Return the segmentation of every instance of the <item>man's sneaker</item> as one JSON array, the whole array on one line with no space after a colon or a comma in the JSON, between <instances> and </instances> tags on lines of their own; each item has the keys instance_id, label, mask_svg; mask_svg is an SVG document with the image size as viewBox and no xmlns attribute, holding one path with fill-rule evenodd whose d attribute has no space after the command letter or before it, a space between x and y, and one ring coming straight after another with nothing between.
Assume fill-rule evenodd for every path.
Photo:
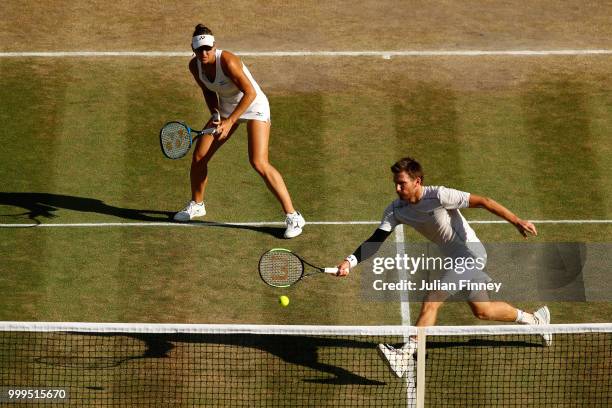
<instances>
[{"instance_id":1,"label":"man's sneaker","mask_svg":"<svg viewBox=\"0 0 612 408\"><path fill-rule=\"evenodd\" d=\"M413 347L397 349L390 345L386 344L378 344L377 349L380 356L394 375L400 378L414 365L413 355L415 351Z\"/></svg>"},{"instance_id":2,"label":"man's sneaker","mask_svg":"<svg viewBox=\"0 0 612 408\"><path fill-rule=\"evenodd\" d=\"M550 324L550 314L549 310L545 305L533 313L536 323L536 325L545 325ZM545 345L550 347L552 343L552 333L542 333L542 337Z\"/></svg>"},{"instance_id":3,"label":"man's sneaker","mask_svg":"<svg viewBox=\"0 0 612 408\"><path fill-rule=\"evenodd\" d=\"M300 213L296 211L292 214L287 214L285 222L287 226L284 236L287 239L296 237L300 235L305 224L305 221L303 217Z\"/></svg>"},{"instance_id":4,"label":"man's sneaker","mask_svg":"<svg viewBox=\"0 0 612 408\"><path fill-rule=\"evenodd\" d=\"M199 203L199 204L194 201L190 201L185 208L178 212L174 216L174 220L179 221L189 221L196 217L201 217L205 216L206 212L204 203Z\"/></svg>"}]
</instances>

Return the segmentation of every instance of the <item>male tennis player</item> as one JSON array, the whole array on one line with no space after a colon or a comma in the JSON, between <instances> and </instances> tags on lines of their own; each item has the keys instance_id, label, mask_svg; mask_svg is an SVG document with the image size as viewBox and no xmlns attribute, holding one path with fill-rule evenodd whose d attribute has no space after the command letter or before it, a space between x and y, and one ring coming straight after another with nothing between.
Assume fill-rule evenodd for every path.
<instances>
[{"instance_id":1,"label":"male tennis player","mask_svg":"<svg viewBox=\"0 0 612 408\"><path fill-rule=\"evenodd\" d=\"M486 252L475 233L459 210L463 208L484 208L515 226L521 235L526 238L530 235L538 235L535 226L530 222L521 219L500 204L489 198L440 186L427 186L423 185L424 175L421 165L412 158L406 157L395 163L391 168L396 191L399 197L385 209L381 223L374 233L338 266L338 276L346 276L359 262L372 256L397 225L406 223L438 246L444 256L453 259L463 258L482 259L486 260ZM479 291L470 294L468 302L474 315L479 319L509 322L517 322L521 324L548 324L550 320L549 309L545 306L531 314L516 308L507 303L498 301L490 301L486 292ZM403 375L416 349L416 339L411 338L405 345L398 349L386 344L380 344L377 349L393 373L399 377ZM416 326L430 326L435 324L438 311L444 300L454 293L442 290L430 291L422 305ZM484 263L473 262L473 267L458 272L453 270L446 271L441 281L452 282L458 279L468 279L474 283L491 281L484 271ZM550 345L553 337L549 334L542 335L546 345Z\"/></svg>"},{"instance_id":2,"label":"male tennis player","mask_svg":"<svg viewBox=\"0 0 612 408\"><path fill-rule=\"evenodd\" d=\"M199 23L195 28L192 39L192 46L195 56L189 63L190 72L203 92L205 101L210 112L220 112L221 119L213 123L211 118L205 127L216 125L217 129L215 136L207 135L199 137L194 150L190 173L192 198L188 205L173 217L178 221L188 221L196 217L205 216L204 195L208 179L208 163L216 152L231 136L242 122L246 122L248 138L248 149L250 162L280 203L286 215L285 221L286 225L285 238L292 238L301 234L305 221L301 214L295 210L282 176L268 161L268 147L270 135L270 110L267 98L247 68L236 55L230 52L217 49L212 30Z\"/></svg>"}]
</instances>

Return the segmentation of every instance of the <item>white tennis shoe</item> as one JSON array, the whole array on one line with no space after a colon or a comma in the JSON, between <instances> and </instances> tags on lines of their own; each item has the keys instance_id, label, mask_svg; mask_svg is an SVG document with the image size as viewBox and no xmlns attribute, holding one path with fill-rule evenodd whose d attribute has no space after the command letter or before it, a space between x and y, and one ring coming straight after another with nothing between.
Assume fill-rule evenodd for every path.
<instances>
[{"instance_id":1,"label":"white tennis shoe","mask_svg":"<svg viewBox=\"0 0 612 408\"><path fill-rule=\"evenodd\" d=\"M545 325L550 324L550 313L548 307L544 306L537 310L533 314L537 325ZM542 333L542 337L545 345L550 347L552 343L552 333Z\"/></svg>"},{"instance_id":2,"label":"white tennis shoe","mask_svg":"<svg viewBox=\"0 0 612 408\"><path fill-rule=\"evenodd\" d=\"M302 215L297 211L292 214L287 214L285 222L287 227L285 232L284 237L288 239L293 238L298 236L302 233L302 229L306 223Z\"/></svg>"},{"instance_id":3,"label":"white tennis shoe","mask_svg":"<svg viewBox=\"0 0 612 408\"><path fill-rule=\"evenodd\" d=\"M199 204L192 200L187 204L185 208L178 212L174 216L174 221L189 221L197 217L202 217L206 215L206 211L205 206L203 202Z\"/></svg>"},{"instance_id":4,"label":"white tennis shoe","mask_svg":"<svg viewBox=\"0 0 612 408\"><path fill-rule=\"evenodd\" d=\"M413 356L417 348L413 346L413 342L409 341L408 347L397 349L388 344L378 344L377 349L380 356L394 375L400 378L408 371L412 368L414 363Z\"/></svg>"}]
</instances>

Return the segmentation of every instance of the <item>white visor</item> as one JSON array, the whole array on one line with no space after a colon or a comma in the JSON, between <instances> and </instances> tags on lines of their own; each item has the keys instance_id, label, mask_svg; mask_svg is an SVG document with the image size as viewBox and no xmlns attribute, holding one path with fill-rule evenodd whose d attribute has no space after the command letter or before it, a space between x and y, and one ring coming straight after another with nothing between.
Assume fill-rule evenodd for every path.
<instances>
[{"instance_id":1,"label":"white visor","mask_svg":"<svg viewBox=\"0 0 612 408\"><path fill-rule=\"evenodd\" d=\"M195 50L203 46L213 47L214 45L215 40L213 35L197 35L192 38L192 48Z\"/></svg>"}]
</instances>

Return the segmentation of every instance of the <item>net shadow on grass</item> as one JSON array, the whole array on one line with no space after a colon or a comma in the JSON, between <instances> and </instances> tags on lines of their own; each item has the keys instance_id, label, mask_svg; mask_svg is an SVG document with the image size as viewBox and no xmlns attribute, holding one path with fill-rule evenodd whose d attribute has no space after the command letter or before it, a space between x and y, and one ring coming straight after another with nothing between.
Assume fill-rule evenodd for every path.
<instances>
[{"instance_id":1,"label":"net shadow on grass","mask_svg":"<svg viewBox=\"0 0 612 408\"><path fill-rule=\"evenodd\" d=\"M90 333L85 336L103 337L109 339L108 350L99 349L91 350L84 349L81 356L77 347L67 355L57 355L39 356L34 360L39 364L67 368L100 369L117 367L123 364L138 360L162 361L166 359L176 360L175 364L180 364L180 358L188 358L190 366L202 365L201 370L217 370L220 363L206 360L222 360L223 353L232 353L233 348L240 347L242 355L235 356L238 363L245 358L252 359L260 358L262 363L273 356L290 365L302 366L323 374L330 374L330 378L301 378L302 382L335 385L385 385L386 383L364 377L331 362L323 362L319 351L325 347L375 350L375 344L356 340L303 336L236 334L162 334ZM198 362L197 355L181 357L181 351L193 348L194 353L201 348L203 360ZM116 340L123 337L137 340L140 347L132 343L133 349L124 346L125 341ZM80 337L83 333L64 333ZM264 352L264 355L249 350ZM231 360L231 354L227 359L228 364Z\"/></svg>"}]
</instances>

